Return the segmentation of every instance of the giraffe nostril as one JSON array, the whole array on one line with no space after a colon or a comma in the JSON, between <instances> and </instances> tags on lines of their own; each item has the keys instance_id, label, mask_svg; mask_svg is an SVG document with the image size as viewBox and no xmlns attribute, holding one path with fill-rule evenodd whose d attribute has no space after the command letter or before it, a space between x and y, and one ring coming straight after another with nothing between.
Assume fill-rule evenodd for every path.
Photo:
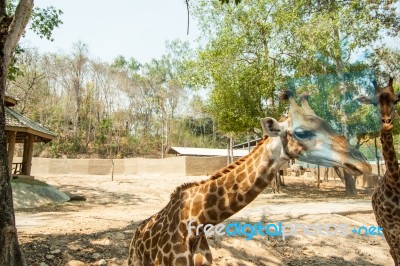
<instances>
[{"instance_id":1,"label":"giraffe nostril","mask_svg":"<svg viewBox=\"0 0 400 266\"><path fill-rule=\"evenodd\" d=\"M392 119L391 118L387 119L382 118L382 123L385 124L392 124Z\"/></svg>"}]
</instances>

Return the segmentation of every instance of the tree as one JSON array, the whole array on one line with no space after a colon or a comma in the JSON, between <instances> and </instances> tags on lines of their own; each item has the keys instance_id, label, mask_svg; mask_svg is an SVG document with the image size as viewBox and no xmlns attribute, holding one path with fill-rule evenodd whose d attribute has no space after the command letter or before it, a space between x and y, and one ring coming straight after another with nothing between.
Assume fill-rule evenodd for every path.
<instances>
[{"instance_id":1,"label":"tree","mask_svg":"<svg viewBox=\"0 0 400 266\"><path fill-rule=\"evenodd\" d=\"M17 44L23 33L28 23L33 6L33 0L20 0L13 16L8 13L5 0L1 2L0 11L0 89L0 99L1 103L0 110L0 198L0 245L2 248L0 251L0 265L25 265L26 263L19 246L15 224L15 218L13 206L13 201L11 187L11 183L7 161L7 141L5 133L5 114L4 101L6 86L8 71L13 54Z\"/></svg>"},{"instance_id":2,"label":"tree","mask_svg":"<svg viewBox=\"0 0 400 266\"><path fill-rule=\"evenodd\" d=\"M25 114L28 109L30 109L35 102L40 100L36 95L45 95L44 89L46 89L45 82L45 75L44 71L40 68L41 59L37 49L28 49L24 48L24 52L20 55L18 55L18 61L15 67L17 67L21 73L19 76L11 80L8 85L8 91L13 91L13 96L18 96L18 109L21 114Z\"/></svg>"},{"instance_id":3,"label":"tree","mask_svg":"<svg viewBox=\"0 0 400 266\"><path fill-rule=\"evenodd\" d=\"M276 108L274 100L274 89L291 85L296 89L301 82L298 77L322 78L326 87L318 85L316 95L320 95L323 104L317 106L316 113L327 119L335 118L337 128L348 138L359 129L358 120L371 121L372 117L355 111L355 105L348 104L357 88L348 78L371 67L367 62L353 61L355 52L362 52L382 38L383 34L397 35L400 21L397 2L375 2L335 0L331 1L310 0L298 1L289 0L281 1L271 1L267 0L255 1L244 0L233 3L229 0L211 1L199 0L194 5L194 13L200 21L200 28L207 38L203 50L199 52L198 61L203 77L202 81L212 88L211 103L219 128L224 130L243 131L255 124L256 119ZM320 88L327 89L320 92ZM334 109L332 113L326 111Z\"/></svg>"},{"instance_id":4,"label":"tree","mask_svg":"<svg viewBox=\"0 0 400 266\"><path fill-rule=\"evenodd\" d=\"M273 30L274 24L270 19L275 5L275 1L262 0L264 1L246 1L246 5L222 5L214 1L203 1L194 9L194 13L200 21L200 26L203 32L210 36L203 50L199 52L197 64L200 68L198 72L202 75L202 81L204 85L211 88L210 104L212 113L220 130L226 133L237 133L251 131L259 124L258 119L268 113L275 112L275 90L283 80L282 71L278 61L279 57L276 53Z\"/></svg>"},{"instance_id":5,"label":"tree","mask_svg":"<svg viewBox=\"0 0 400 266\"><path fill-rule=\"evenodd\" d=\"M0 164L1 168L0 173L0 245L2 248L0 251L0 265L25 265L26 263L19 246L15 224L15 218L13 206L13 202L9 172L7 164L7 141L5 133L5 114L4 101L8 71L8 69L17 44L23 33L28 23L33 6L33 0L20 0L13 16L8 13L5 0L1 2L0 11L0 72L0 99L1 103L0 110Z\"/></svg>"},{"instance_id":6,"label":"tree","mask_svg":"<svg viewBox=\"0 0 400 266\"><path fill-rule=\"evenodd\" d=\"M400 76L400 66L398 63L400 60L400 49L394 49L386 47L381 47L376 49L375 49L374 53L371 54L369 58L371 66L377 75L381 83L384 84L387 82L387 77L389 76L396 77Z\"/></svg>"},{"instance_id":7,"label":"tree","mask_svg":"<svg viewBox=\"0 0 400 266\"><path fill-rule=\"evenodd\" d=\"M369 70L371 66L362 61L353 61L352 57L356 51L365 51L366 48L382 38L382 32L391 33L399 24L399 16L395 3L376 3L361 1L343 1L339 0L329 1L290 1L283 1L281 8L285 10L294 10L286 16L281 16L282 20L280 24L282 39L287 40L285 47L288 55L286 65L293 66L292 70L297 76L304 75L316 77L330 75L330 86L321 87L330 92L325 100L329 98L335 102L336 108L325 108L324 113L328 110L333 110L333 116L339 123L337 128L349 139L356 134L369 132L359 127L361 120L367 121L367 125L376 123L373 116L365 117L366 113L356 112L357 105L351 102L358 87L354 85L356 79L371 78ZM344 174L347 195L356 195L355 182L345 170ZM324 94L321 88L316 95Z\"/></svg>"},{"instance_id":8,"label":"tree","mask_svg":"<svg viewBox=\"0 0 400 266\"><path fill-rule=\"evenodd\" d=\"M79 148L79 143L78 138L80 129L82 100L84 91L84 80L88 73L88 56L87 58L88 50L87 45L80 41L79 41L73 45L73 52L72 56L67 56L66 58L60 66L60 68L63 84L67 92L73 100L72 107L73 112L69 112L69 114L72 114L73 134L74 145L76 150L80 149Z\"/></svg>"},{"instance_id":9,"label":"tree","mask_svg":"<svg viewBox=\"0 0 400 266\"><path fill-rule=\"evenodd\" d=\"M8 265L13 266L26 265L26 263L18 242L14 211L10 177L7 160L7 140L5 132L5 115L4 100L7 82L7 78L9 73L9 68L13 60L13 55L19 41L24 31L27 26L33 10L33 0L19 0L15 6L15 1L1 1L0 4L0 103L0 175L0 247L2 247L0 251L0 265ZM49 22L44 18L42 21L32 27L40 32L50 29L50 32L44 32L45 36L51 36L51 26L58 25L59 19L48 24L50 28L46 27L44 21ZM43 26L42 30L39 25Z\"/></svg>"}]
</instances>

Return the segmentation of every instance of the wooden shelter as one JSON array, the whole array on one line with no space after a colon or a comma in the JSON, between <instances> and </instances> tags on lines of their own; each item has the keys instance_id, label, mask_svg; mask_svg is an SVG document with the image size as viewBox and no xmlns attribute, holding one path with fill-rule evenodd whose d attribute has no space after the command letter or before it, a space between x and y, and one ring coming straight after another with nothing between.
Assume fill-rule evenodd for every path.
<instances>
[{"instance_id":1,"label":"wooden shelter","mask_svg":"<svg viewBox=\"0 0 400 266\"><path fill-rule=\"evenodd\" d=\"M8 140L8 165L11 174L30 176L31 170L33 151L33 144L36 142L43 142L47 143L57 136L52 132L41 125L36 123L12 109L17 103L16 99L9 96L5 96L5 107L6 127L5 129ZM16 143L23 143L23 153L22 162L13 163L14 152Z\"/></svg>"}]
</instances>

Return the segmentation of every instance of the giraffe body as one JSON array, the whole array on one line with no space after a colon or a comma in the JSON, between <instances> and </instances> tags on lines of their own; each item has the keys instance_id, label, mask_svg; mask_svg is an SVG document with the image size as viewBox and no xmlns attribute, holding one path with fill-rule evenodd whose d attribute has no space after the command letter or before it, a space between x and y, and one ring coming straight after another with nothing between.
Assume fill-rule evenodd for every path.
<instances>
[{"instance_id":1,"label":"giraffe body","mask_svg":"<svg viewBox=\"0 0 400 266\"><path fill-rule=\"evenodd\" d=\"M370 99L366 97L359 98L361 102L370 104L379 105L382 123L380 138L382 145L382 151L386 167L386 171L378 186L374 191L372 198L372 206L378 225L383 229L383 233L390 247L390 253L394 261L395 265L400 265L400 189L399 166L393 142L393 136L392 132L393 126L393 120L395 109L395 105L399 100L399 95L394 94L393 85L393 80L391 77L388 86L380 88L374 83L376 94L374 99Z\"/></svg>"},{"instance_id":2,"label":"giraffe body","mask_svg":"<svg viewBox=\"0 0 400 266\"><path fill-rule=\"evenodd\" d=\"M248 159L245 157L213 175L210 179L200 182L185 184L179 187L172 193L170 201L160 212L154 215L140 225L131 243L136 248L130 250L131 265L178 265L208 265L212 263L212 258L205 235L196 236L195 230L188 239L188 221L194 219L193 225L204 224L210 224L215 225L239 211L254 199L271 181L281 165L280 161L264 160L269 156L275 155L281 151L278 144L279 138L264 138ZM269 146L270 154L264 154L264 145ZM134 263L135 259L141 263ZM274 151L272 147L279 148ZM177 225L172 228L171 224Z\"/></svg>"},{"instance_id":3,"label":"giraffe body","mask_svg":"<svg viewBox=\"0 0 400 266\"><path fill-rule=\"evenodd\" d=\"M212 265L212 256L204 233L201 229L198 234L193 228L189 234L187 222L191 221L194 227L200 224L206 224L217 225L242 209L257 197L270 183L283 163L291 159L299 158L311 162L318 161L321 165L334 166L341 166L356 174L371 172L371 167L360 153L350 146L345 138L336 134L325 121L305 109L301 109L295 102L293 97L289 96L290 106L289 113L291 117L280 123L272 118L262 118L262 126L266 134L256 147L251 153L217 172L207 180L182 185L173 192L169 202L161 211L142 222L135 233L130 246L128 265L142 266L155 265Z\"/></svg>"},{"instance_id":4,"label":"giraffe body","mask_svg":"<svg viewBox=\"0 0 400 266\"><path fill-rule=\"evenodd\" d=\"M400 186L399 169L396 156L394 150L392 133L381 131L381 139L386 167L386 171L378 186L375 190L372 197L372 204L377 223L383 229L383 233L390 247L390 253L396 265L400 265Z\"/></svg>"}]
</instances>

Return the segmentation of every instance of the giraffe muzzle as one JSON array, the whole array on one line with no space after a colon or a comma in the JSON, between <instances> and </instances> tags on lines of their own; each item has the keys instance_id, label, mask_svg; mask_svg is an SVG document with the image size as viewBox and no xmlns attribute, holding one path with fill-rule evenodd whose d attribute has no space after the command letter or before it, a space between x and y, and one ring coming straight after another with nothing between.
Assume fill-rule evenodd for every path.
<instances>
[{"instance_id":1,"label":"giraffe muzzle","mask_svg":"<svg viewBox=\"0 0 400 266\"><path fill-rule=\"evenodd\" d=\"M352 175L360 175L364 173L362 171L355 166L351 164L345 163L344 165L347 169L348 170L350 171Z\"/></svg>"},{"instance_id":2,"label":"giraffe muzzle","mask_svg":"<svg viewBox=\"0 0 400 266\"><path fill-rule=\"evenodd\" d=\"M366 158L361 152L354 148L352 148L349 153L347 160L343 163L344 167L353 175L358 175L371 173L372 172L372 168L370 164L368 162Z\"/></svg>"},{"instance_id":3,"label":"giraffe muzzle","mask_svg":"<svg viewBox=\"0 0 400 266\"><path fill-rule=\"evenodd\" d=\"M393 124L391 123L383 123L382 128L383 131L391 131L393 128Z\"/></svg>"},{"instance_id":4,"label":"giraffe muzzle","mask_svg":"<svg viewBox=\"0 0 400 266\"><path fill-rule=\"evenodd\" d=\"M382 121L382 130L387 131L389 131L393 129L393 121L390 116L382 116L381 123Z\"/></svg>"}]
</instances>

